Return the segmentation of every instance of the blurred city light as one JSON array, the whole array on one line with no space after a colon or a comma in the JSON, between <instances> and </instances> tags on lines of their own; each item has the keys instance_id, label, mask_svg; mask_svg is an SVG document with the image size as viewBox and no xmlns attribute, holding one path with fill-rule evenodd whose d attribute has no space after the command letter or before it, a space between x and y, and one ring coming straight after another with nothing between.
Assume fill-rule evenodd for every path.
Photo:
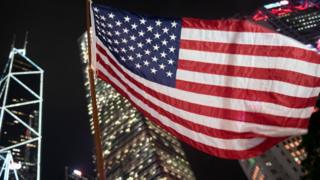
<instances>
[{"instance_id":1,"label":"blurred city light","mask_svg":"<svg viewBox=\"0 0 320 180\"><path fill-rule=\"evenodd\" d=\"M80 177L82 176L82 172L76 169L74 171L73 169L73 174Z\"/></svg>"}]
</instances>

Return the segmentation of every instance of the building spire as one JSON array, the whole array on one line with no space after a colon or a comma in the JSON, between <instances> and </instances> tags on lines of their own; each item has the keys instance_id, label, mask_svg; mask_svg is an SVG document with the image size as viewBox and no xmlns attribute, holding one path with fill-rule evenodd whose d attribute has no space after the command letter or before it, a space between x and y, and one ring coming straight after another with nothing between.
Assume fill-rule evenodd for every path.
<instances>
[{"instance_id":1,"label":"building spire","mask_svg":"<svg viewBox=\"0 0 320 180\"><path fill-rule=\"evenodd\" d=\"M11 47L10 50L9 58L11 58L13 55L13 49L15 48L16 34L13 34ZM7 69L8 63L7 64L5 68L6 69Z\"/></svg>"},{"instance_id":2,"label":"building spire","mask_svg":"<svg viewBox=\"0 0 320 180\"><path fill-rule=\"evenodd\" d=\"M24 52L24 56L26 54L28 41L28 31L26 31L25 36L24 44L23 48Z\"/></svg>"},{"instance_id":3,"label":"building spire","mask_svg":"<svg viewBox=\"0 0 320 180\"><path fill-rule=\"evenodd\" d=\"M13 34L11 47L11 51L15 46L16 36L16 34Z\"/></svg>"}]
</instances>

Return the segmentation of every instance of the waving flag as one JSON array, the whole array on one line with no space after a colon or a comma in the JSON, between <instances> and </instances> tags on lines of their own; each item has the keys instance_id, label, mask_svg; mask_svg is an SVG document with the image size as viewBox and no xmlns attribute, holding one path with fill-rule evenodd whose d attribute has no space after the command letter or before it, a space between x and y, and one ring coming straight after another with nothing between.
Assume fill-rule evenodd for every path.
<instances>
[{"instance_id":1,"label":"waving flag","mask_svg":"<svg viewBox=\"0 0 320 180\"><path fill-rule=\"evenodd\" d=\"M99 77L109 83L123 95L129 99L144 115L183 141L202 151L219 157L237 159L247 158L257 156L285 138L292 135L299 135L307 132L308 120L319 92L320 63L320 56L313 51L309 50L301 43L245 20L206 20L186 18L169 18L144 16L99 5L92 5L92 19L95 29L93 38L95 65Z\"/></svg>"}]
</instances>

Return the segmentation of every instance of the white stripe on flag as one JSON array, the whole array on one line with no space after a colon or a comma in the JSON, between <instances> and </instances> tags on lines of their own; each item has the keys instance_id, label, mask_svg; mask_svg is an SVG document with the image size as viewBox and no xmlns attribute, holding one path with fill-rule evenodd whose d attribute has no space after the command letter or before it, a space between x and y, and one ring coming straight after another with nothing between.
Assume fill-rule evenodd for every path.
<instances>
[{"instance_id":1,"label":"white stripe on flag","mask_svg":"<svg viewBox=\"0 0 320 180\"><path fill-rule=\"evenodd\" d=\"M225 43L236 42L237 44L258 45L282 46L298 47L304 49L309 49L305 45L293 39L287 37L283 35L276 33L264 33L254 32L256 33L248 32L234 32L230 31L212 30L200 29L186 28L182 28L181 33L181 39L188 40L204 41L211 42L216 42Z\"/></svg>"},{"instance_id":2,"label":"white stripe on flag","mask_svg":"<svg viewBox=\"0 0 320 180\"><path fill-rule=\"evenodd\" d=\"M311 76L320 77L320 65L313 63L294 59L290 58L272 57L272 58L265 56L259 56L235 54L217 53L213 52L209 52L194 50L184 49L180 49L179 54L179 59L188 60L199 62L219 64L226 65L231 65L243 67L262 68L275 69L279 69L297 72Z\"/></svg>"},{"instance_id":3,"label":"white stripe on flag","mask_svg":"<svg viewBox=\"0 0 320 180\"><path fill-rule=\"evenodd\" d=\"M298 97L305 98L317 96L320 89L320 87L314 88L296 85L288 83L275 80L266 80L250 78L219 75L203 73L184 70L178 69L177 74L177 79L186 81L210 85L229 87L236 88L255 90L267 92L272 92L290 96L294 97ZM297 117L296 115L293 117Z\"/></svg>"}]
</instances>

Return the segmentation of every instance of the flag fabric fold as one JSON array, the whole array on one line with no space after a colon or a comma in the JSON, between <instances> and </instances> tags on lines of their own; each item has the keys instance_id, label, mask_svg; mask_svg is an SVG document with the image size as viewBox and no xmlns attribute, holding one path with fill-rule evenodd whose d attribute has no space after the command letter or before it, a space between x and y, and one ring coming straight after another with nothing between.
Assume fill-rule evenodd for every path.
<instances>
[{"instance_id":1,"label":"flag fabric fold","mask_svg":"<svg viewBox=\"0 0 320 180\"><path fill-rule=\"evenodd\" d=\"M307 133L308 119L312 112L315 101L320 91L320 56L316 53L297 41L245 20L230 19L226 20L206 20L187 18L166 18L141 15L100 5L92 4L92 23L94 28L93 39L95 66L98 77L113 85L116 90L130 100L144 115L181 140L204 152L223 158L242 159L257 156L289 136Z\"/></svg>"}]
</instances>

